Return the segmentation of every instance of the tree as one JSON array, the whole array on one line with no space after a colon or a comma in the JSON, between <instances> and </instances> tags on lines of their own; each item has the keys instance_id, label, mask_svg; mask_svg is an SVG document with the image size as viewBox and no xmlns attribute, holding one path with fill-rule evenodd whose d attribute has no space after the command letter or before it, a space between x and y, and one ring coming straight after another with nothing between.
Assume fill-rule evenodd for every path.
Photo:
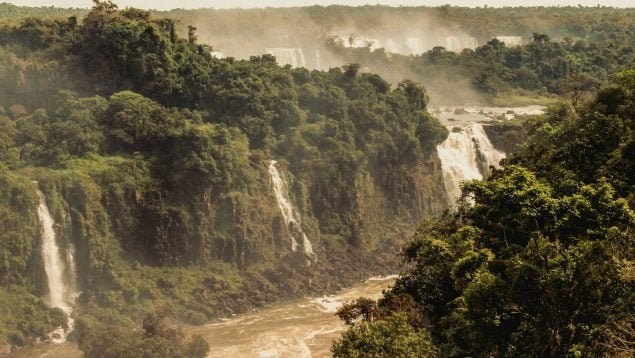
<instances>
[{"instance_id":1,"label":"tree","mask_svg":"<svg viewBox=\"0 0 635 358\"><path fill-rule=\"evenodd\" d=\"M434 357L438 354L425 330L416 331L408 325L405 317L397 314L384 320L362 323L354 326L345 333L341 339L334 341L331 347L331 351L335 357Z\"/></svg>"},{"instance_id":2,"label":"tree","mask_svg":"<svg viewBox=\"0 0 635 358\"><path fill-rule=\"evenodd\" d=\"M507 163L485 181L471 181L463 185L464 199L470 198L473 204L460 206L458 212L421 225L414 238L402 251L411 264L378 306L354 305L344 306L342 317L351 322L363 312L376 312L373 317L387 317L391 313L407 312L414 317L426 316L430 320L432 340L446 356L480 355L485 356L594 356L627 354L633 350L632 319L630 315L634 301L633 264L635 260L632 227L635 223L635 215L625 197L633 198L630 176L621 173L633 167L625 148L630 146L633 113L629 97L631 82L628 74L623 74L618 85L612 85L599 91L591 106L575 111L563 105L533 124L527 144ZM364 340L372 332L381 336L374 341L392 337L390 333L379 333L366 326L352 327L345 339L358 344L350 352L376 352L376 348ZM623 163L622 167L609 166L619 180L605 178L608 155ZM388 305L397 298L415 301L409 305ZM408 320L411 330L419 327L419 319ZM611 181L619 184L621 191L616 190ZM341 343L333 349L349 347Z\"/></svg>"},{"instance_id":3,"label":"tree","mask_svg":"<svg viewBox=\"0 0 635 358\"><path fill-rule=\"evenodd\" d=\"M166 313L156 313L150 312L143 320L143 332L131 330L130 327L120 326L100 325L87 330L82 320L80 331L88 331L80 335L80 346L87 357L111 358L118 357L169 357L173 358L184 357L202 358L206 356L210 348L208 343L200 336L194 336L190 341L186 341L184 333L178 328L170 327L166 322Z\"/></svg>"}]
</instances>

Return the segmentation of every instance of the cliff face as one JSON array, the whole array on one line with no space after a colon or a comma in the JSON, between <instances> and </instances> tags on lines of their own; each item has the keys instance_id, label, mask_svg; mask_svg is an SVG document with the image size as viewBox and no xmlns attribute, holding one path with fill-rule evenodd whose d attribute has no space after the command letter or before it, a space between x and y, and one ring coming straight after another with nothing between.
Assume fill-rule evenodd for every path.
<instances>
[{"instance_id":1,"label":"cliff face","mask_svg":"<svg viewBox=\"0 0 635 358\"><path fill-rule=\"evenodd\" d=\"M62 233L68 233L89 264L84 268L95 270L123 250L124 257L147 263L174 266L211 263L217 261L228 262L242 269L291 254L291 234L285 225L274 195L270 177L263 166L256 171L259 184L253 191L212 194L210 189L203 188L192 197L184 198L172 202L151 197L142 182L130 183L113 181L117 167L107 169L112 173L88 177L72 172L49 174L40 180L40 184L55 203L55 210ZM318 256L326 255L321 236L339 237L350 246L360 249L362 254L369 254L384 241L392 239L388 233L395 222L410 225L442 212L446 201L438 159L434 158L412 169L412 173L391 191L379 185L378 180L367 171L361 170L342 182L337 178L324 175L303 181L304 175L295 176L288 171L283 171L284 178L289 180L291 203L300 214L302 226L310 241L314 242ZM338 181L329 185L328 180Z\"/></svg>"},{"instance_id":2,"label":"cliff face","mask_svg":"<svg viewBox=\"0 0 635 358\"><path fill-rule=\"evenodd\" d=\"M134 160L112 159L89 174L77 169L56 170L39 169L12 175L14 196L10 210L23 238L21 251L13 253L30 265L6 267L21 277L19 282L40 286L35 295L11 293L12 297L28 296L37 303L32 309L39 313L47 331L51 331L56 325L42 298L46 289L39 249L39 228L35 211L37 207L36 187L44 191L53 219L59 245L66 251L73 245L79 292L78 330L90 329L93 319L104 320L115 312L133 320L141 319L146 310L169 304L175 317L196 324L221 316L239 312L285 297L336 290L371 275L395 273L401 243L411 236L412 228L424 217L439 213L446 201L436 158L419 164L395 191L388 191L370 171L361 169L346 180L312 172L313 176L291 173L285 165L281 171L289 187L289 196L301 219L301 225L313 247L315 258L291 249L291 237L277 204L265 161L253 168L259 184L247 192L215 193L211 188L202 188L191 196L172 201L155 197L154 182L148 180L146 169L134 165ZM26 330L10 343L17 345L29 344L38 334ZM4 241L12 232L7 230L0 234ZM38 178L38 184L30 184L31 178ZM3 267L3 279L11 279L7 274ZM344 183L352 186L344 191Z\"/></svg>"},{"instance_id":3,"label":"cliff face","mask_svg":"<svg viewBox=\"0 0 635 358\"><path fill-rule=\"evenodd\" d=\"M360 170L349 178L343 179L323 174L319 176L294 175L288 170L281 170L288 185L292 204L299 213L302 227L314 247L318 264L307 266L308 256L291 250L291 234L282 217L274 195L270 178L263 162L255 171L259 184L250 191L215 194L208 188L202 188L192 196L173 201L153 197L152 183L144 179L144 169L133 168L129 161L115 162L88 175L75 170L38 172L39 184L50 202L61 240L76 245L80 288L99 293L112 282L120 267L137 262L142 265L174 267L193 265L204 266L225 262L243 272L284 263L301 271L313 272L312 276L326 275L329 280L341 270L337 263L342 256L371 261L374 254L388 247L397 251L400 243L420 219L441 213L446 200L437 158L421 163L392 192L383 187L369 171ZM328 273L319 271L322 266L332 266ZM129 171L124 178L121 174L125 167Z\"/></svg>"},{"instance_id":4,"label":"cliff face","mask_svg":"<svg viewBox=\"0 0 635 358\"><path fill-rule=\"evenodd\" d=\"M441 212L444 194L435 148L448 133L426 110L427 96L423 87L407 80L394 88L377 75L362 72L354 65L323 72L278 66L272 56L253 57L248 61L211 58L208 46L196 44L194 35L185 40L177 37L170 19L153 19L147 12L97 7L82 20L30 22L2 29L0 45L15 68L0 78L12 94L0 98L0 119L0 169L20 184L4 209L10 213L9 229L0 233L0 280L18 284L32 297L41 297L41 268L26 263L38 262L36 202L26 205L38 188L44 193L62 249L74 248L81 310L76 329L85 330L96 322L113 322L113 318L138 322L147 310L169 307L176 317L195 324L290 295L334 289L373 273L394 272L400 244L423 217ZM271 160L278 161L288 203L279 205L268 167ZM23 42L22 33L32 31L48 41ZM293 207L293 220L282 214L282 207ZM48 77L39 73L39 62L46 62ZM1 246L17 237L18 245ZM37 337L32 331L20 333Z\"/></svg>"}]
</instances>

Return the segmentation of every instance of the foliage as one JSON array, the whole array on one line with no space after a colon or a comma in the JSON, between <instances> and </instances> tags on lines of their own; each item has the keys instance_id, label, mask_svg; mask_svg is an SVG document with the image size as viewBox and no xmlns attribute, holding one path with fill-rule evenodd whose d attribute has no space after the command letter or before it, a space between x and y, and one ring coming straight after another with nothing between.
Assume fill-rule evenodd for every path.
<instances>
[{"instance_id":1,"label":"foliage","mask_svg":"<svg viewBox=\"0 0 635 358\"><path fill-rule=\"evenodd\" d=\"M635 214L631 209L633 188L628 178L632 157L623 151L633 132L632 71L617 74L615 83L599 91L595 99L587 105L576 108L564 105L555 108L540 120L530 123L528 140L501 170L497 171L486 181L471 181L463 186L463 203L458 212L420 226L412 242L405 247L404 255L412 264L373 312L413 312L387 304L399 297L414 300L415 316L426 315L431 324L430 330L435 343L446 356L482 355L487 356L574 356L631 355L635 350L632 339L631 314L635 302L632 270L635 253L632 230ZM410 320L413 330L425 327L421 320ZM621 164L608 170L611 159Z\"/></svg>"},{"instance_id":2,"label":"foliage","mask_svg":"<svg viewBox=\"0 0 635 358\"><path fill-rule=\"evenodd\" d=\"M466 49L459 53L448 51L442 47L437 47L424 53L409 56L387 53L382 48L371 53L369 49L346 48L335 46L330 47L331 51L344 61L359 63L372 71L383 74L389 81L396 81L405 76L425 83L441 103L454 101L461 103L475 100L474 93L487 102L510 104L510 98L518 94L526 97L537 94L544 97L555 95L570 97L574 104L586 92L593 92L597 86L607 83L609 74L628 68L634 59L632 44L634 39L632 33L625 29L615 29L616 35L608 39L588 44L582 40L575 42L568 37L559 41L551 41L546 34L535 34L532 41L521 46L507 46L502 42L494 38L475 49ZM619 38L623 33L627 34L625 38Z\"/></svg>"},{"instance_id":3,"label":"foliage","mask_svg":"<svg viewBox=\"0 0 635 358\"><path fill-rule=\"evenodd\" d=\"M395 315L384 320L373 322L364 322L354 326L345 333L341 339L336 341L332 344L331 351L335 357L436 357L437 353L425 332L419 332L413 329L402 315Z\"/></svg>"},{"instance_id":4,"label":"foliage","mask_svg":"<svg viewBox=\"0 0 635 358\"><path fill-rule=\"evenodd\" d=\"M607 82L615 71L626 68L633 62L633 9L626 8L570 6L482 7L439 6L395 7L372 5L357 7L335 5L289 8L172 10L166 14L178 21L177 30L185 34L187 24L197 23L199 42L212 44L226 55L244 59L266 47L302 48L308 68L323 68L345 64L358 64L358 72L370 71L379 74L390 83L396 84L406 79L423 83L430 92L435 103L464 105L468 102L484 101L509 107L509 98L520 103L528 98L544 102L557 95L577 97ZM469 36L481 47L455 53L449 46L452 38L463 42ZM498 41L490 43L496 36L519 36L525 44L521 47L502 46ZM421 49L403 49L398 46L409 38L420 38L423 47L431 50L420 53ZM373 45L363 46L364 41L380 41ZM356 41L358 48L342 47L347 45ZM313 56L316 50L320 51L319 60ZM389 51L408 54L403 56ZM281 33L294 36L281 37Z\"/></svg>"},{"instance_id":5,"label":"foliage","mask_svg":"<svg viewBox=\"0 0 635 358\"><path fill-rule=\"evenodd\" d=\"M81 338L81 347L87 357L98 357L102 358L113 357L185 357L202 358L206 356L210 348L208 344L199 336L192 337L190 341L185 340L184 333L177 328L170 327L165 320L164 313L150 313L143 319L143 332L138 331L131 334L128 330L113 326L107 326L92 330Z\"/></svg>"},{"instance_id":6,"label":"foliage","mask_svg":"<svg viewBox=\"0 0 635 358\"><path fill-rule=\"evenodd\" d=\"M36 340L46 336L50 332L62 325L66 322L66 316L63 311L56 309L52 309L46 306L42 298L35 295L26 287L19 285L5 285L0 292L0 341L18 347L22 347L34 344Z\"/></svg>"},{"instance_id":7,"label":"foliage","mask_svg":"<svg viewBox=\"0 0 635 358\"><path fill-rule=\"evenodd\" d=\"M122 354L129 349L167 349L170 339L142 337L133 331L149 311L167 308L175 319L198 325L223 315L242 312L282 297L344 285L396 260L391 253L404 231L426 214L439 211L444 200L439 174L427 169L436 166L435 146L448 135L443 126L426 112L427 96L423 87L408 81L394 89L379 76L337 69L325 73L277 66L272 56L254 57L245 61L211 58L209 46L197 44L194 27L186 40L176 35L175 22L137 9L118 10L111 2L99 2L81 19L26 18L0 25L0 211L5 214L0 222L0 281L24 287L29 299L43 295L46 288L39 283L44 274L39 256L36 188L44 192L61 248L74 247L79 292L76 337L88 354ZM267 166L275 158L303 227L320 259L308 265L306 254L291 250L291 239L273 194ZM38 300L38 320L49 326L53 317ZM100 338L106 333L123 340L121 347ZM427 203L413 192L437 192ZM21 331L31 341L36 335L26 328ZM192 352L204 350L200 341L191 347ZM15 321L13 316L0 327Z\"/></svg>"}]
</instances>

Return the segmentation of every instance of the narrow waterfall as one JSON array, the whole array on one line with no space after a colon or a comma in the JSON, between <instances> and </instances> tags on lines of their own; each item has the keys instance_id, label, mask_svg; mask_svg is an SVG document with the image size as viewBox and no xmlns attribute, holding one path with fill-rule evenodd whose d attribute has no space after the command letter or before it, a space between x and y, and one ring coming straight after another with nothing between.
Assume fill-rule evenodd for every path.
<instances>
[{"instance_id":1,"label":"narrow waterfall","mask_svg":"<svg viewBox=\"0 0 635 358\"><path fill-rule=\"evenodd\" d=\"M483 127L480 123L473 123L461 128L454 127L450 129L450 133L447 139L437 147L438 155L441 161L445 188L449 201L450 207L455 207L456 199L460 197L461 193L460 185L462 181L476 179L482 179L490 174L489 166L499 167L499 161L505 157L505 153L499 151L494 148L487 135Z\"/></svg>"},{"instance_id":2,"label":"narrow waterfall","mask_svg":"<svg viewBox=\"0 0 635 358\"><path fill-rule=\"evenodd\" d=\"M302 248L305 254L312 256L314 256L312 246L302 228L301 223L295 216L295 213L288 197L287 189L287 185L277 168L277 162L274 160L270 160L268 168L272 181L277 203L282 214L286 227L287 227L292 240L292 251L296 251L299 245L297 238L301 238L302 242Z\"/></svg>"},{"instance_id":3,"label":"narrow waterfall","mask_svg":"<svg viewBox=\"0 0 635 358\"><path fill-rule=\"evenodd\" d=\"M315 50L315 58L314 69L319 70L319 71L323 70L321 61L320 54L319 50Z\"/></svg>"},{"instance_id":4,"label":"narrow waterfall","mask_svg":"<svg viewBox=\"0 0 635 358\"><path fill-rule=\"evenodd\" d=\"M54 307L62 309L68 315L67 328L59 327L51 334L51 341L54 343L65 343L68 332L73 331L74 321L72 314L76 295L74 287L75 277L74 258L72 247L64 252L58 245L54 228L54 222L47 206L44 194L38 189L39 204L37 209L41 230L41 239L42 243L41 252L47 277L48 291L48 303L50 307ZM69 266L66 266L65 259Z\"/></svg>"}]
</instances>

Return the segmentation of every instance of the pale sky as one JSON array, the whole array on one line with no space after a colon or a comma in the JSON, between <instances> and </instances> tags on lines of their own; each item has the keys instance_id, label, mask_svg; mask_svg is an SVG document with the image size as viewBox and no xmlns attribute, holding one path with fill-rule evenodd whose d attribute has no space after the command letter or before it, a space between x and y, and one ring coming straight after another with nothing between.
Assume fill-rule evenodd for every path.
<instances>
[{"instance_id":1,"label":"pale sky","mask_svg":"<svg viewBox=\"0 0 635 358\"><path fill-rule=\"evenodd\" d=\"M321 0L184 0L180 1L166 0L113 0L121 8L130 6L139 8L165 10L176 8L215 8L219 9L227 8L279 7L340 4L353 6L368 4L378 4L396 6L436 6L445 4L474 7L487 5L492 7L509 6L554 6L559 5L563 6L570 5L575 6L579 4L590 6L602 5L620 7L635 7L635 0L478 0L474 1L464 0L329 0L325 1ZM80 7L92 7L92 0L0 0L0 2L9 2L17 5L34 6Z\"/></svg>"}]
</instances>

